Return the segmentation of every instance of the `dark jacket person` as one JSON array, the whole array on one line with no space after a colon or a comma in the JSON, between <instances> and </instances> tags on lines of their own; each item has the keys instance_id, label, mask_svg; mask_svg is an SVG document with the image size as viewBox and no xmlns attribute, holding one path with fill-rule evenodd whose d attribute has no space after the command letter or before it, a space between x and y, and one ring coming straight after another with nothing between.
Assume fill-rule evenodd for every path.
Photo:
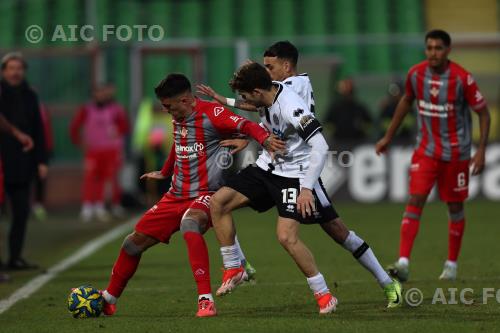
<instances>
[{"instance_id":1,"label":"dark jacket person","mask_svg":"<svg viewBox=\"0 0 500 333\"><path fill-rule=\"evenodd\" d=\"M31 183L37 172L43 179L47 175L47 154L45 148L43 129L40 115L38 97L25 80L26 63L19 53L12 53L5 55L1 62L0 99L0 113L14 126L31 137L34 142L34 149L25 152L21 143L9 135L1 134L0 141L0 155L3 164L5 192L11 204L12 222L9 234L9 256L8 269L23 269L36 268L36 265L29 264L21 256L24 243L27 222L30 210L30 195Z\"/></svg>"}]
</instances>

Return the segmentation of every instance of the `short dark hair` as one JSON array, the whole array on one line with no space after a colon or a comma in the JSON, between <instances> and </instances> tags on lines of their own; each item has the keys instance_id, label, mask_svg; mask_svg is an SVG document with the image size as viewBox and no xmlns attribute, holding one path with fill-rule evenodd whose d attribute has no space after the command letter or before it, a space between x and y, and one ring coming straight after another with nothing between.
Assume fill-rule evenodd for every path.
<instances>
[{"instance_id":1,"label":"short dark hair","mask_svg":"<svg viewBox=\"0 0 500 333\"><path fill-rule=\"evenodd\" d=\"M425 41L426 43L428 39L438 39L442 40L446 47L449 47L451 44L451 38L449 34L446 31L438 29L435 29L428 32L427 33L425 37Z\"/></svg>"},{"instance_id":2,"label":"short dark hair","mask_svg":"<svg viewBox=\"0 0 500 333\"><path fill-rule=\"evenodd\" d=\"M10 61L14 60L18 61L22 63L24 69L27 69L28 66L26 61L23 56L22 53L18 52L10 52L3 56L1 60L1 70L4 70L7 66Z\"/></svg>"},{"instance_id":3,"label":"short dark hair","mask_svg":"<svg viewBox=\"0 0 500 333\"><path fill-rule=\"evenodd\" d=\"M265 68L261 65L257 63L249 63L251 64L246 64L239 68L237 72L234 75L229 84L233 91L238 91L251 92L255 89L259 89L270 90L272 86L272 80L269 74Z\"/></svg>"},{"instance_id":4,"label":"short dark hair","mask_svg":"<svg viewBox=\"0 0 500 333\"><path fill-rule=\"evenodd\" d=\"M288 41L279 41L269 47L264 53L264 57L276 57L280 59L284 59L288 60L296 67L298 60L298 51L296 47L292 43Z\"/></svg>"},{"instance_id":5,"label":"short dark hair","mask_svg":"<svg viewBox=\"0 0 500 333\"><path fill-rule=\"evenodd\" d=\"M170 74L158 84L155 88L155 93L157 98L169 98L174 97L186 92L191 92L191 84L189 80L184 74L177 73Z\"/></svg>"}]
</instances>

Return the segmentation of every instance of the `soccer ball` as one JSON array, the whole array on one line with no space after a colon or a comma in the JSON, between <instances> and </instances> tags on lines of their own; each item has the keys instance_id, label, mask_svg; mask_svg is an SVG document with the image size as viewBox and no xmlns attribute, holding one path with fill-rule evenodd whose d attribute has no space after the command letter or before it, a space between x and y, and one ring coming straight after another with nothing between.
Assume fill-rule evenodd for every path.
<instances>
[{"instance_id":1,"label":"soccer ball","mask_svg":"<svg viewBox=\"0 0 500 333\"><path fill-rule=\"evenodd\" d=\"M89 285L85 285L73 289L68 297L68 311L72 314L74 318L82 318L97 317L101 314L103 307L103 303L104 301L102 296L97 289Z\"/></svg>"}]
</instances>

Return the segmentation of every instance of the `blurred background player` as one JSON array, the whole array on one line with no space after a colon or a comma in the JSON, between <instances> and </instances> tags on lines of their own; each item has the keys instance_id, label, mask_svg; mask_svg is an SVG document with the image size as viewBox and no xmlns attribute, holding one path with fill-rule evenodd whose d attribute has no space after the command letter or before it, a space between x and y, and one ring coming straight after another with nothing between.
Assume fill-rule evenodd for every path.
<instances>
[{"instance_id":1,"label":"blurred background player","mask_svg":"<svg viewBox=\"0 0 500 333\"><path fill-rule=\"evenodd\" d=\"M490 124L490 115L485 101L472 75L459 65L448 58L451 48L451 38L447 32L440 30L432 30L425 35L425 50L426 60L414 66L409 70L406 80L405 95L401 98L390 126L385 135L376 145L377 154L385 152L415 100L418 114L418 129L417 144L412 158L410 170L410 197L403 216L401 227L399 260L387 268L391 273L402 281L407 281L409 272L409 260L413 244L419 229L422 211L430 191L437 182L440 199L447 203L449 219L448 223L449 233L448 258L445 262L443 271L439 278L446 280L455 280L457 273L457 262L465 226L464 201L468 196L469 173L471 168L473 176L481 173L485 164L485 156ZM470 108L479 116L480 140L476 152L471 160L471 132L472 124Z\"/></svg>"},{"instance_id":2,"label":"blurred background player","mask_svg":"<svg viewBox=\"0 0 500 333\"><path fill-rule=\"evenodd\" d=\"M359 143L367 139L369 135L369 130L372 125L372 118L366 106L357 99L355 92L354 81L351 79L340 80L337 86L336 97L333 102L329 105L325 119L325 125L331 125L333 132L333 137L331 142L336 142Z\"/></svg>"},{"instance_id":3,"label":"blurred background player","mask_svg":"<svg viewBox=\"0 0 500 333\"><path fill-rule=\"evenodd\" d=\"M398 104L404 94L404 88L402 83L399 79L394 79L389 84L387 88L387 94L380 103L379 112L379 124L383 135L387 131L394 115ZM410 116L405 118L393 140L395 142L405 144L412 142L415 130L415 118L413 114Z\"/></svg>"},{"instance_id":4,"label":"blurred background player","mask_svg":"<svg viewBox=\"0 0 500 333\"><path fill-rule=\"evenodd\" d=\"M129 130L129 124L126 112L122 106L114 100L115 88L110 83L97 86L93 93L93 100L80 108L75 115L70 126L70 134L73 143L81 147L84 153L84 172L82 206L80 216L83 221L88 222L95 216L101 221L109 221L110 217L105 207L105 193L106 185L110 183L112 190L112 204L111 212L118 217L123 217L123 210L120 205L121 191L118 180L118 176L123 162L124 139Z\"/></svg>"},{"instance_id":5,"label":"blurred background player","mask_svg":"<svg viewBox=\"0 0 500 333\"><path fill-rule=\"evenodd\" d=\"M155 171L145 174L140 178L164 179L173 175L170 189L159 202L146 212L136 225L134 232L126 237L118 258L113 267L111 278L108 287L102 293L105 300L104 314L111 315L117 310L115 304L137 269L143 252L160 242L168 244L172 234L180 230L186 243L193 276L198 288L198 317L215 316L217 313L211 291L208 249L203 236L211 225L209 206L211 194L221 186L224 167L221 162L228 153L228 149L220 146L220 142L223 138L239 132L251 136L267 149L274 150L283 148L285 144L268 133L258 125L236 115L218 104L204 101L193 97L189 80L182 74L169 74L155 89L155 93L165 109L173 118L175 149L172 149L161 171ZM245 259L238 245L238 257L241 265Z\"/></svg>"},{"instance_id":6,"label":"blurred background player","mask_svg":"<svg viewBox=\"0 0 500 333\"><path fill-rule=\"evenodd\" d=\"M47 155L43 127L40 114L38 97L25 79L25 73L27 65L24 59L20 53L10 53L2 58L1 68L2 78L0 82L0 112L11 124L31 137L34 142L34 148L28 152L24 151L22 144L12 136L1 133L1 157L3 169L5 193L10 202L12 214L12 221L9 234L9 257L8 268L13 270L34 269L39 266L27 262L22 257L27 224L31 206L30 202L31 196L31 185L37 173L40 178L45 178L48 172L47 163Z\"/></svg>"}]
</instances>

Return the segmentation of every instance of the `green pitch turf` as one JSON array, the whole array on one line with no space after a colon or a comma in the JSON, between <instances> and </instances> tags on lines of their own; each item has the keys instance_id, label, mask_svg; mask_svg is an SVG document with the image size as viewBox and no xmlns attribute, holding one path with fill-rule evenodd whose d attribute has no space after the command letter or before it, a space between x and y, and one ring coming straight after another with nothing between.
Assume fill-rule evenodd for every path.
<instances>
[{"instance_id":1,"label":"green pitch turf","mask_svg":"<svg viewBox=\"0 0 500 333\"><path fill-rule=\"evenodd\" d=\"M500 304L492 297L483 305L483 288L500 289L500 242L499 203L475 201L466 205L467 224L459 268L459 280L455 282L441 282L437 280L447 253L447 221L445 207L439 203L430 204L424 212L420 233L415 245L409 282L404 285L405 289L419 288L424 294L423 303L417 307L404 306L390 311L385 309L386 302L383 293L372 277L344 250L328 238L318 226L302 226L301 237L310 247L316 258L319 267L340 303L336 314L320 317L317 313L316 305L304 278L278 243L275 236L275 213L257 214L249 210L243 210L235 214L240 241L248 258L257 270L257 284L240 286L233 294L217 300L218 318L195 319L196 303L196 290L188 263L183 239L177 234L168 246L160 245L150 250L144 255L138 271L119 301L116 316L91 319L73 319L66 309L66 299L69 289L89 282L100 289L106 286L113 262L122 240L111 243L87 259L57 277L28 299L21 301L0 317L0 332L259 332L489 332L500 331ZM396 259L399 241L399 225L404 205L379 203L374 205L340 204L337 207L346 223L370 244L384 266ZM465 288L472 288L473 292L467 292L467 300L474 300L473 305L451 304L431 304L436 288L443 288L445 297L450 300L449 288L458 288L457 296ZM213 232L209 230L207 237L210 250L212 282L214 289L219 285L221 261Z\"/></svg>"}]
</instances>

